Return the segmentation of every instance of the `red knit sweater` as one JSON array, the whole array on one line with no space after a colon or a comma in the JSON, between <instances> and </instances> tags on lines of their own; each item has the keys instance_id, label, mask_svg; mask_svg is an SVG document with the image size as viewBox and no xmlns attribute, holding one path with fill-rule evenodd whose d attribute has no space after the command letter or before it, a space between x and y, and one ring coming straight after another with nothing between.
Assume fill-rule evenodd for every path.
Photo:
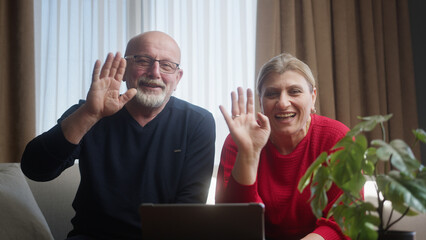
<instances>
[{"instance_id":1,"label":"red knit sweater","mask_svg":"<svg viewBox=\"0 0 426 240\"><path fill-rule=\"evenodd\" d=\"M302 194L298 192L297 187L299 181L307 169L320 153L330 150L333 145L343 137L349 129L343 123L318 115L312 114L311 125L307 134L298 145L293 152L287 155L281 155L269 140L261 152L256 184L250 185L242 185L235 181L231 174L238 150L230 134L226 139L222 151L221 160L217 177L216 198L216 203L233 202L262 202L265 206L265 230L267 239L299 239L312 232L319 234L327 240L345 239L338 226L334 221L323 218L317 220L313 214L309 203L310 193L309 187L304 190ZM327 194L329 203L324 212L324 216L335 201L342 193L334 184Z\"/></svg>"}]
</instances>

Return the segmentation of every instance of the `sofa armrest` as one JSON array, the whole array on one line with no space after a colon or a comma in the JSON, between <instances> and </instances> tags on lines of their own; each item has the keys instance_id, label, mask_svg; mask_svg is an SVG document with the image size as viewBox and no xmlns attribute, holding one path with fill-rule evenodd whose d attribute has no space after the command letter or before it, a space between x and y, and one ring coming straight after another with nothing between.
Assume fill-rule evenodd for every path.
<instances>
[{"instance_id":1,"label":"sofa armrest","mask_svg":"<svg viewBox=\"0 0 426 240\"><path fill-rule=\"evenodd\" d=\"M20 239L24 240L28 239L43 240L48 240L53 239L51 232L45 218L42 213L38 205L20 168L19 163L0 163L0 235L2 239Z\"/></svg>"}]
</instances>

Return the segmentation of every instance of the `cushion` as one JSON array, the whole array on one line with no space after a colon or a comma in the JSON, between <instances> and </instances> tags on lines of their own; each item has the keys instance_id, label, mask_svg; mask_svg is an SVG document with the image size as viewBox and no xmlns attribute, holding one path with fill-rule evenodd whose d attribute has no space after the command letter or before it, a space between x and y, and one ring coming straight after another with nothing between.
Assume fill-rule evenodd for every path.
<instances>
[{"instance_id":1,"label":"cushion","mask_svg":"<svg viewBox=\"0 0 426 240\"><path fill-rule=\"evenodd\" d=\"M18 239L22 240L31 239L38 240L53 239L51 232L45 219L39 207L36 202L32 193L18 163L0 163L0 233L1 239Z\"/></svg>"}]
</instances>

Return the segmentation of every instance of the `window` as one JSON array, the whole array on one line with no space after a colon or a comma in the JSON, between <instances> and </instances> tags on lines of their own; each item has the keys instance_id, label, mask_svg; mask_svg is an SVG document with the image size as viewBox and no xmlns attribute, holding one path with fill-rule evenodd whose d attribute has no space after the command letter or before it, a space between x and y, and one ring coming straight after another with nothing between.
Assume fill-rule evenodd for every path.
<instances>
[{"instance_id":1,"label":"window","mask_svg":"<svg viewBox=\"0 0 426 240\"><path fill-rule=\"evenodd\" d=\"M217 134L215 163L218 164L223 143L229 131L218 106L223 105L230 110L230 92L235 91L238 86L254 89L255 59L256 0L145 0L141 1L131 0L96 0L90 1L78 0L35 0L35 19L36 105L37 135L50 129L65 110L85 97L90 86L92 70L96 59L104 60L108 52L124 52L128 40L136 34L150 30L159 30L167 33L176 39L182 50L181 66L184 71L184 75L173 95L205 108L212 113L216 121ZM213 191L215 186L215 178L212 182ZM213 201L210 193L209 202Z\"/></svg>"}]
</instances>

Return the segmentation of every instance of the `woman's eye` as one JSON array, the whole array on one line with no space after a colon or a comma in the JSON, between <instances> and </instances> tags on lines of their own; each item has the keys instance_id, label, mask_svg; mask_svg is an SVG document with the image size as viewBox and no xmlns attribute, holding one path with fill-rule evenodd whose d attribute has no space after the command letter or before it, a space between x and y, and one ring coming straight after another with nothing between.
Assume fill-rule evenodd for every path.
<instances>
[{"instance_id":1,"label":"woman's eye","mask_svg":"<svg viewBox=\"0 0 426 240\"><path fill-rule=\"evenodd\" d=\"M302 92L300 89L293 89L288 92L293 95L298 94Z\"/></svg>"},{"instance_id":2,"label":"woman's eye","mask_svg":"<svg viewBox=\"0 0 426 240\"><path fill-rule=\"evenodd\" d=\"M277 96L279 94L276 92L265 92L264 96L269 98Z\"/></svg>"}]
</instances>

